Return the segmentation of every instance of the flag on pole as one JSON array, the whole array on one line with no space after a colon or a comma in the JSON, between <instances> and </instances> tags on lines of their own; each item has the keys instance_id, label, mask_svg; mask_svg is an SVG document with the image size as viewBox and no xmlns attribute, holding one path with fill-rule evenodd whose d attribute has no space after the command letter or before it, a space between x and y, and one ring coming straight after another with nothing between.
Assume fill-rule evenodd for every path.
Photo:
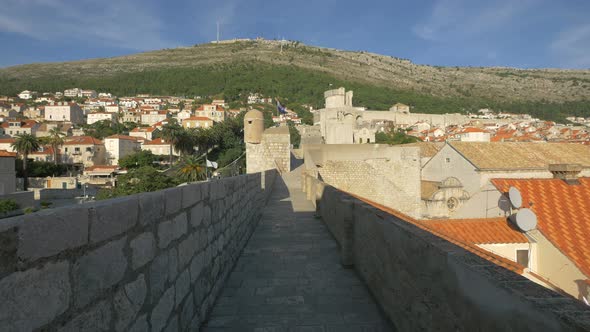
<instances>
[{"instance_id":1,"label":"flag on pole","mask_svg":"<svg viewBox=\"0 0 590 332\"><path fill-rule=\"evenodd\" d=\"M285 107L281 105L279 101L278 100L277 98L277 111L281 114L285 114L287 113Z\"/></svg>"}]
</instances>

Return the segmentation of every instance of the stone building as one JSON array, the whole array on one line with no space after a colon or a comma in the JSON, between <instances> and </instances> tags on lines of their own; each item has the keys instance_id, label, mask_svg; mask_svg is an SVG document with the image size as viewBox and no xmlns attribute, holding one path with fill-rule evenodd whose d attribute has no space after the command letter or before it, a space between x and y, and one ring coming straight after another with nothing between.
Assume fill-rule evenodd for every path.
<instances>
[{"instance_id":1,"label":"stone building","mask_svg":"<svg viewBox=\"0 0 590 332\"><path fill-rule=\"evenodd\" d=\"M0 150L0 195L4 195L12 193L16 190L16 178L15 165L16 153L3 150Z\"/></svg>"},{"instance_id":2,"label":"stone building","mask_svg":"<svg viewBox=\"0 0 590 332\"><path fill-rule=\"evenodd\" d=\"M55 103L45 106L44 116L46 121L56 121L69 122L77 124L82 124L84 121L84 116L82 110L78 104L74 103L58 102L60 103Z\"/></svg>"},{"instance_id":3,"label":"stone building","mask_svg":"<svg viewBox=\"0 0 590 332\"><path fill-rule=\"evenodd\" d=\"M431 126L438 127L445 127L449 125L468 123L469 117L459 114L430 114L410 113L409 106L398 103L392 106L390 112L384 111L369 111L359 107L353 107L353 91L346 92L344 88L325 91L325 108L317 111L314 122L320 125L322 136L326 144L347 144L360 143L360 129L366 128L367 137L363 137L363 143L371 143L375 142L374 134L382 128L379 124L389 123L396 128L407 128L419 122L427 123ZM359 138L355 140L355 132Z\"/></svg>"},{"instance_id":4,"label":"stone building","mask_svg":"<svg viewBox=\"0 0 590 332\"><path fill-rule=\"evenodd\" d=\"M278 169L282 172L290 172L291 147L289 129L285 126L269 128L264 131L264 118L262 112L255 110L248 111L244 118L244 139L246 146L246 161L247 173L254 173L271 169Z\"/></svg>"}]
</instances>

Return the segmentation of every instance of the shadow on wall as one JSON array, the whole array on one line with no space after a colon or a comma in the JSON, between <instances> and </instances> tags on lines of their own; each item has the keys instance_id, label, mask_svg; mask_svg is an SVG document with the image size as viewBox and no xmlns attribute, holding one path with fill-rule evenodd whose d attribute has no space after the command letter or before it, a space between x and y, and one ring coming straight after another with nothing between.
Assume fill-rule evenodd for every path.
<instances>
[{"instance_id":1,"label":"shadow on wall","mask_svg":"<svg viewBox=\"0 0 590 332\"><path fill-rule=\"evenodd\" d=\"M114 326L118 330L149 330L148 322L154 332L165 328L186 331L197 330L207 316L235 262L259 221L277 173L273 170L265 172L188 185L97 202L59 208L1 220L0 229L0 331L61 330L73 331L98 330L109 330Z\"/></svg>"},{"instance_id":2,"label":"shadow on wall","mask_svg":"<svg viewBox=\"0 0 590 332\"><path fill-rule=\"evenodd\" d=\"M315 204L317 211L339 244L342 263L355 268L389 317L401 331L434 330L497 331L501 330L536 331L590 330L590 312L588 308L576 300L564 297L533 282L515 273L480 257L465 249L432 234L396 216L389 214L332 187L309 175L302 175L302 188Z\"/></svg>"}]
</instances>

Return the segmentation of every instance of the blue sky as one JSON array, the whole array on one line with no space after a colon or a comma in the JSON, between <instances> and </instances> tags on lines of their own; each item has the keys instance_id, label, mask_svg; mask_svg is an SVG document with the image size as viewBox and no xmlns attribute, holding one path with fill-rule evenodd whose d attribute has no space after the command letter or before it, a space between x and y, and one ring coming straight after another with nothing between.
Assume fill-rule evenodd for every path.
<instances>
[{"instance_id":1,"label":"blue sky","mask_svg":"<svg viewBox=\"0 0 590 332\"><path fill-rule=\"evenodd\" d=\"M26 63L73 60L130 54L142 51L204 43L215 39L216 21L220 22L222 39L263 37L270 40L281 37L313 45L350 50L361 50L409 59L420 64L459 66L506 66L526 68L590 68L590 0L465 0L365 1L250 0L246 1L230 0L203 1L199 0L158 1L148 0L0 0L0 67Z\"/></svg>"}]
</instances>

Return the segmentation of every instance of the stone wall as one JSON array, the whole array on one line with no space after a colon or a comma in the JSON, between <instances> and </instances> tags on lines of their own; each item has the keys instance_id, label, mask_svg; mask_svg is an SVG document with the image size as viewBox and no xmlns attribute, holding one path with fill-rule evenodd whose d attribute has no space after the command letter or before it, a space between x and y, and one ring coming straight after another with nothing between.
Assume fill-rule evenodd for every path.
<instances>
[{"instance_id":1,"label":"stone wall","mask_svg":"<svg viewBox=\"0 0 590 332\"><path fill-rule=\"evenodd\" d=\"M98 330L133 331L180 331L197 330L207 316L226 278L258 222L276 174L275 170L266 172L189 185L114 199L50 210L2 220L0 226L0 331L75 331Z\"/></svg>"},{"instance_id":2,"label":"stone wall","mask_svg":"<svg viewBox=\"0 0 590 332\"><path fill-rule=\"evenodd\" d=\"M250 143L246 143L246 161L247 173L255 173L272 169L276 169L278 167L281 171L286 172L290 171L290 136L288 126L270 128L264 131L260 144Z\"/></svg>"},{"instance_id":3,"label":"stone wall","mask_svg":"<svg viewBox=\"0 0 590 332\"><path fill-rule=\"evenodd\" d=\"M10 194L0 195L0 200L12 200L16 202L19 206L19 208L36 207L39 205L35 200L34 196L34 192L30 191L20 191L18 192L14 192Z\"/></svg>"},{"instance_id":4,"label":"stone wall","mask_svg":"<svg viewBox=\"0 0 590 332\"><path fill-rule=\"evenodd\" d=\"M303 188L310 198L314 199L319 213L339 244L344 265L353 265L387 315L400 331L436 330L445 331L590 331L590 310L580 302L562 296L502 267L496 265L468 251L395 216L386 213L330 186L309 175L304 175Z\"/></svg>"}]
</instances>

